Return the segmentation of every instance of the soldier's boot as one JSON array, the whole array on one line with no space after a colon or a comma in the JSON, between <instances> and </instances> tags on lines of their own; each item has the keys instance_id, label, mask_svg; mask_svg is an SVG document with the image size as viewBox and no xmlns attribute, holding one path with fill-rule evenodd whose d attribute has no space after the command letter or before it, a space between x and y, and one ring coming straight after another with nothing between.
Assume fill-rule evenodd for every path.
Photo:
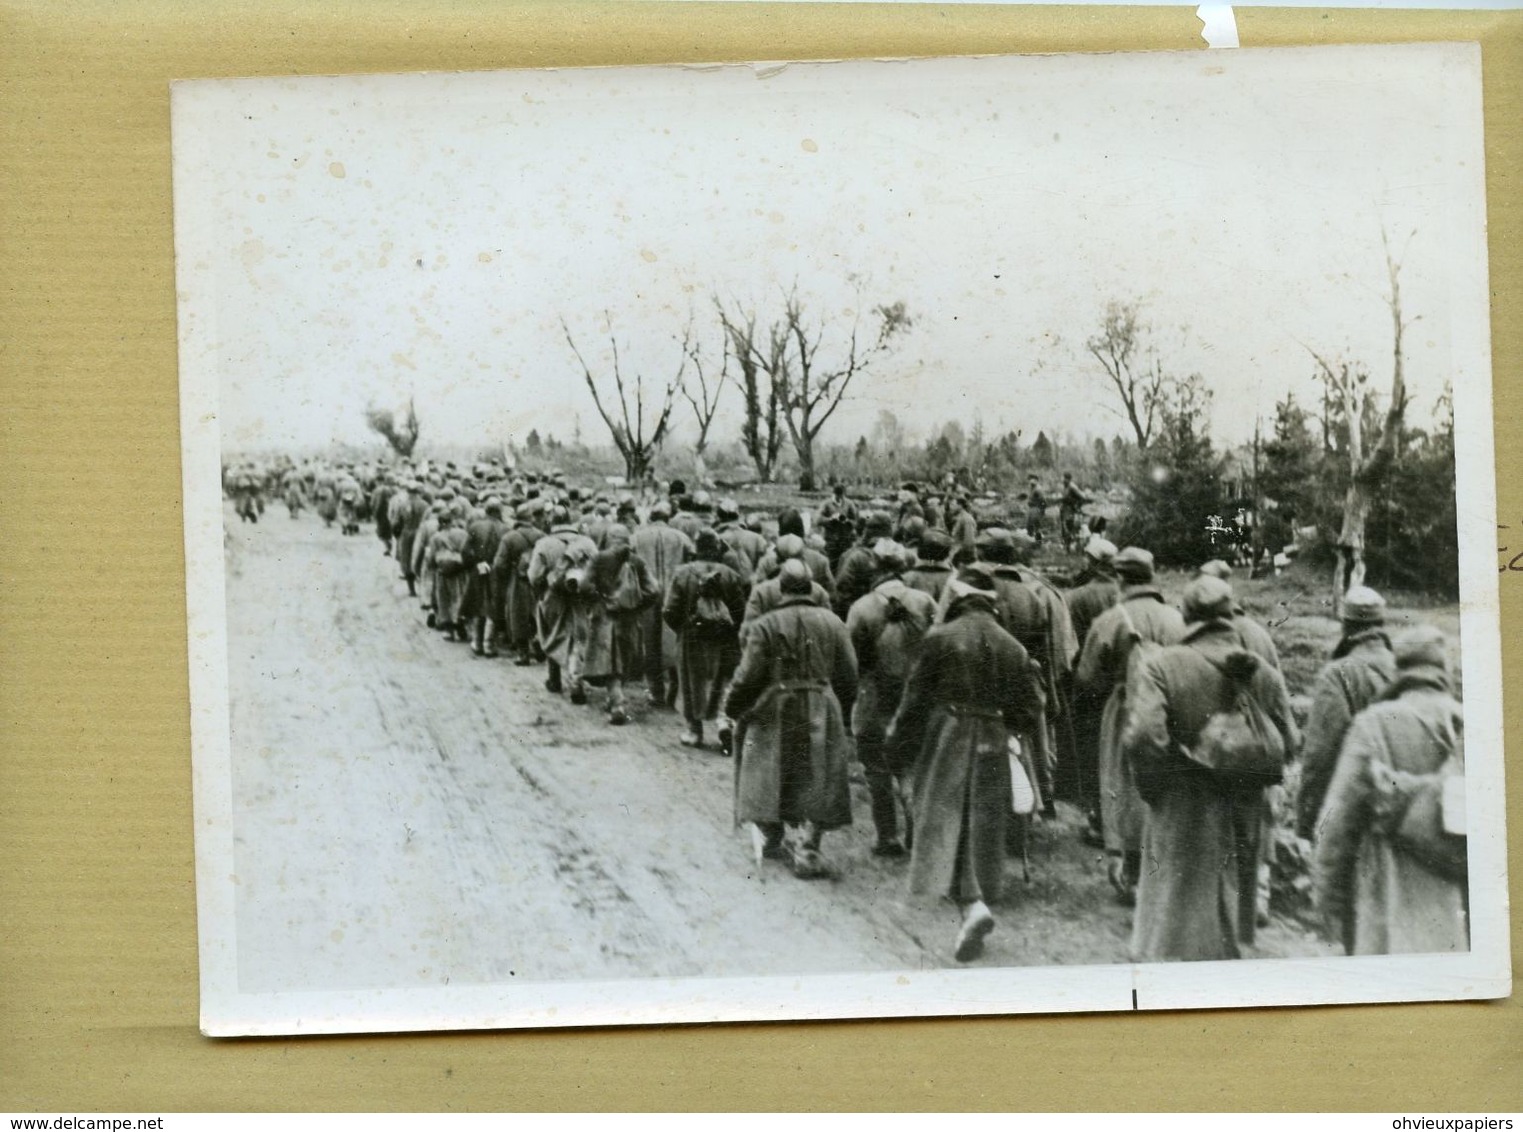
<instances>
[{"instance_id":1,"label":"soldier's boot","mask_svg":"<svg viewBox=\"0 0 1523 1132\"><path fill-rule=\"evenodd\" d=\"M823 879L831 875L820 851L822 832L809 821L801 826L800 835L793 848L791 865L794 876L804 880Z\"/></svg>"},{"instance_id":2,"label":"soldier's boot","mask_svg":"<svg viewBox=\"0 0 1523 1132\"><path fill-rule=\"evenodd\" d=\"M616 726L625 725L630 721L625 705L623 682L618 676L610 677L608 688L607 706L609 723Z\"/></svg>"},{"instance_id":3,"label":"soldier's boot","mask_svg":"<svg viewBox=\"0 0 1523 1132\"><path fill-rule=\"evenodd\" d=\"M480 618L471 618L472 631L471 650L475 656L485 656L484 643L484 633L485 621Z\"/></svg>"},{"instance_id":4,"label":"soldier's boot","mask_svg":"<svg viewBox=\"0 0 1523 1132\"><path fill-rule=\"evenodd\" d=\"M961 928L955 944L954 957L959 962L969 962L983 954L986 937L994 930L995 920L986 904L980 899L964 907Z\"/></svg>"},{"instance_id":5,"label":"soldier's boot","mask_svg":"<svg viewBox=\"0 0 1523 1132\"><path fill-rule=\"evenodd\" d=\"M406 580L408 588L409 597L416 597L417 595L415 578L411 577L407 577Z\"/></svg>"},{"instance_id":6,"label":"soldier's boot","mask_svg":"<svg viewBox=\"0 0 1523 1132\"><path fill-rule=\"evenodd\" d=\"M779 860L787 860L790 854L784 840L785 828L782 823L766 822L755 823L763 841L761 855L764 859Z\"/></svg>"},{"instance_id":7,"label":"soldier's boot","mask_svg":"<svg viewBox=\"0 0 1523 1132\"><path fill-rule=\"evenodd\" d=\"M548 660L548 674L545 684L546 690L553 694L560 694L563 689L560 665L553 660Z\"/></svg>"},{"instance_id":8,"label":"soldier's boot","mask_svg":"<svg viewBox=\"0 0 1523 1132\"><path fill-rule=\"evenodd\" d=\"M891 776L880 772L873 772L866 775L871 801L871 813L876 835L876 843L872 851L874 856L889 858L899 858L906 855L905 847L899 837L897 807L894 784Z\"/></svg>"},{"instance_id":9,"label":"soldier's boot","mask_svg":"<svg viewBox=\"0 0 1523 1132\"><path fill-rule=\"evenodd\" d=\"M495 658L499 655L496 645L496 626L490 618L482 618L482 633L483 655L488 658Z\"/></svg>"}]
</instances>

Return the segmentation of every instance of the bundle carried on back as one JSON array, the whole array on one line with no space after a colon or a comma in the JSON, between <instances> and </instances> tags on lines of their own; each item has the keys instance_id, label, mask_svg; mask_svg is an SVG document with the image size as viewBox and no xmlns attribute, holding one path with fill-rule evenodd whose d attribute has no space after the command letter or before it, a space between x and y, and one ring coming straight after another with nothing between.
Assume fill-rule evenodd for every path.
<instances>
[{"instance_id":1,"label":"bundle carried on back","mask_svg":"<svg viewBox=\"0 0 1523 1132\"><path fill-rule=\"evenodd\" d=\"M1252 683L1261 661L1247 651L1233 651L1220 662L1209 660L1226 678L1226 703L1209 717L1192 748L1182 748L1183 755L1193 763L1213 773L1227 785L1246 787L1266 787L1282 782L1288 753L1281 732L1253 694Z\"/></svg>"},{"instance_id":2,"label":"bundle carried on back","mask_svg":"<svg viewBox=\"0 0 1523 1132\"><path fill-rule=\"evenodd\" d=\"M734 616L724 598L724 579L721 571L717 569L708 573L699 581L694 609L688 620L688 628L700 630L718 630L734 628Z\"/></svg>"},{"instance_id":3,"label":"bundle carried on back","mask_svg":"<svg viewBox=\"0 0 1523 1132\"><path fill-rule=\"evenodd\" d=\"M1446 717L1439 739L1447 753L1443 762L1432 774L1415 774L1398 770L1381 758L1370 760L1375 825L1394 845L1428 869L1451 880L1464 881L1468 876L1468 847L1465 796L1466 789L1462 721Z\"/></svg>"}]
</instances>

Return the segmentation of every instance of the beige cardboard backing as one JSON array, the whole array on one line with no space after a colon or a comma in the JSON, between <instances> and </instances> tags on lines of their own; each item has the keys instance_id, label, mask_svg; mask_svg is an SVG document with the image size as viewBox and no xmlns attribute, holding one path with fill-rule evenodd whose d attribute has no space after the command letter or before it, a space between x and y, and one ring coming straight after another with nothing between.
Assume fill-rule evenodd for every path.
<instances>
[{"instance_id":1,"label":"beige cardboard backing","mask_svg":"<svg viewBox=\"0 0 1523 1132\"><path fill-rule=\"evenodd\" d=\"M0 438L0 982L0 1109L77 1112L288 1109L835 1108L1519 1110L1523 1104L1523 1002L1192 1013L218 1042L196 1032L196 953L170 189L168 81L186 77L693 61L1183 48L1200 45L1191 8L423 2L297 4L7 3L0 28L0 289ZM1484 51L1499 521L1523 525L1516 427L1523 391L1523 14L1238 9L1243 46L1479 39ZM1509 746L1523 751L1516 687L1523 678L1523 646L1505 630ZM1523 772L1508 778L1513 891L1523 876ZM1523 577L1503 577L1504 619L1523 616Z\"/></svg>"}]
</instances>

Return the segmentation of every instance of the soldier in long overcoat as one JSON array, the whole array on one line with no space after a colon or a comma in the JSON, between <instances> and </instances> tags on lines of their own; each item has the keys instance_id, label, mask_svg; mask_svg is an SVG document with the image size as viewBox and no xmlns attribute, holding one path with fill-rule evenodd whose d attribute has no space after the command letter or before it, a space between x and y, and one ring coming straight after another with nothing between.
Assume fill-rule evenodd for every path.
<instances>
[{"instance_id":1,"label":"soldier in long overcoat","mask_svg":"<svg viewBox=\"0 0 1523 1132\"><path fill-rule=\"evenodd\" d=\"M359 534L361 514L366 498L363 488L351 472L346 469L340 477L336 486L339 507L342 518L341 531L346 535Z\"/></svg>"},{"instance_id":2,"label":"soldier in long overcoat","mask_svg":"<svg viewBox=\"0 0 1523 1132\"><path fill-rule=\"evenodd\" d=\"M427 568L433 578L435 625L452 640L467 641L464 612L470 579L463 558L467 535L463 523L464 507L457 505L442 511L439 517L439 529L431 538L427 554Z\"/></svg>"},{"instance_id":3,"label":"soldier in long overcoat","mask_svg":"<svg viewBox=\"0 0 1523 1132\"><path fill-rule=\"evenodd\" d=\"M418 482L409 480L401 486L388 502L388 512L396 541L395 556L411 596L416 596L416 573L413 563L415 545L419 528L428 511L428 502Z\"/></svg>"},{"instance_id":4,"label":"soldier in long overcoat","mask_svg":"<svg viewBox=\"0 0 1523 1132\"><path fill-rule=\"evenodd\" d=\"M859 598L869 592L878 579L872 547L881 539L891 538L893 529L892 517L885 511L869 511L864 518L861 540L844 552L836 564L834 606L837 615L844 619L853 603Z\"/></svg>"},{"instance_id":5,"label":"soldier in long overcoat","mask_svg":"<svg viewBox=\"0 0 1523 1132\"><path fill-rule=\"evenodd\" d=\"M1230 783L1187 759L1180 750L1194 749L1210 717L1230 706L1239 686L1253 698L1278 733L1287 755L1295 750L1297 735L1288 695L1279 671L1245 648L1232 620L1233 597L1230 587L1219 579L1203 576L1191 582L1183 598L1188 628L1183 640L1142 657L1128 695L1128 712L1120 743L1148 807L1130 955L1134 962L1235 959L1241 956L1240 944L1253 942L1264 787Z\"/></svg>"},{"instance_id":6,"label":"soldier in long overcoat","mask_svg":"<svg viewBox=\"0 0 1523 1132\"><path fill-rule=\"evenodd\" d=\"M763 577L760 569L751 590L742 620L742 628L763 614L781 605L784 600L779 574L782 564L789 560L798 560L810 565L806 557L807 549L802 539L795 535L782 535L768 554L773 563L770 573ZM817 603L822 603L828 608L831 600L829 591L821 584L812 567L809 568L812 580L811 595Z\"/></svg>"},{"instance_id":7,"label":"soldier in long overcoat","mask_svg":"<svg viewBox=\"0 0 1523 1132\"><path fill-rule=\"evenodd\" d=\"M747 527L741 520L739 507L733 499L726 498L720 501L717 507L717 519L714 531L735 555L736 565L745 581L750 584L755 574L757 564L768 549L768 542L763 536Z\"/></svg>"},{"instance_id":8,"label":"soldier in long overcoat","mask_svg":"<svg viewBox=\"0 0 1523 1132\"><path fill-rule=\"evenodd\" d=\"M495 615L492 600L492 569L500 544L508 529L502 517L502 502L497 496L487 498L480 515L470 519L466 526L466 537L463 552L468 589L462 615L468 623L473 653L478 656L497 657L496 636L500 618Z\"/></svg>"},{"instance_id":9,"label":"soldier in long overcoat","mask_svg":"<svg viewBox=\"0 0 1523 1132\"><path fill-rule=\"evenodd\" d=\"M1281 667L1278 649L1267 627L1248 614L1242 603L1234 601L1232 620L1246 649L1277 669ZM1217 578L1232 585L1232 567L1222 559L1213 559L1199 567L1198 574Z\"/></svg>"},{"instance_id":10,"label":"soldier in long overcoat","mask_svg":"<svg viewBox=\"0 0 1523 1132\"><path fill-rule=\"evenodd\" d=\"M539 528L537 520L542 509L538 500L530 500L517 508L517 524L503 536L492 564L492 572L495 600L505 627L507 645L518 667L534 664L533 653L537 646L536 595L528 576L534 546L547 533Z\"/></svg>"},{"instance_id":11,"label":"soldier in long overcoat","mask_svg":"<svg viewBox=\"0 0 1523 1132\"><path fill-rule=\"evenodd\" d=\"M678 688L677 670L678 660L677 633L662 620L661 607L676 570L696 553L692 540L670 524L671 506L666 500L659 500L651 506L649 521L634 531L631 541L635 553L645 562L662 597L647 610L645 630L645 677L651 702L670 706L675 700Z\"/></svg>"},{"instance_id":12,"label":"soldier in long overcoat","mask_svg":"<svg viewBox=\"0 0 1523 1132\"><path fill-rule=\"evenodd\" d=\"M1257 924L1268 924L1275 834L1285 809L1286 790L1281 783L1264 790L1265 801L1259 845L1258 901ZM1234 601L1231 621L1238 634L1243 647L1277 670L1281 668L1278 649L1267 627L1248 614L1240 602ZM1232 567L1222 559L1207 561L1199 568L1198 575L1218 578L1231 586Z\"/></svg>"},{"instance_id":13,"label":"soldier in long overcoat","mask_svg":"<svg viewBox=\"0 0 1523 1132\"><path fill-rule=\"evenodd\" d=\"M700 530L695 541L696 559L679 567L673 576L663 606L663 622L677 634L679 682L685 727L679 741L685 746L702 747L704 723L719 719L724 692L739 660L739 632L747 598L747 585L739 573L722 560L731 552L713 531L707 528Z\"/></svg>"},{"instance_id":14,"label":"soldier in long overcoat","mask_svg":"<svg viewBox=\"0 0 1523 1132\"><path fill-rule=\"evenodd\" d=\"M614 522L603 531L604 547L591 558L584 581L573 599L574 631L578 644L573 672L573 690L584 683L607 689L606 709L611 723L619 726L628 722L624 693L625 683L642 678L645 660L643 625L645 611L659 603L660 593L648 565L631 549L629 529Z\"/></svg>"},{"instance_id":15,"label":"soldier in long overcoat","mask_svg":"<svg viewBox=\"0 0 1523 1132\"><path fill-rule=\"evenodd\" d=\"M531 553L527 579L536 596L536 617L539 645L547 660L546 690L557 694L563 690L562 672L570 664L572 647L572 608L564 586L557 576L563 573L561 559L574 549L576 559L587 563L596 551L595 545L573 525L568 508L557 504L550 513L550 532L537 541Z\"/></svg>"},{"instance_id":16,"label":"soldier in long overcoat","mask_svg":"<svg viewBox=\"0 0 1523 1132\"><path fill-rule=\"evenodd\" d=\"M289 518L296 519L306 504L306 501L302 491L300 477L292 470L286 474L283 490L283 499L288 509Z\"/></svg>"},{"instance_id":17,"label":"soldier in long overcoat","mask_svg":"<svg viewBox=\"0 0 1523 1132\"><path fill-rule=\"evenodd\" d=\"M413 542L411 564L419 600L422 607L427 613L427 623L431 628L437 625L435 574L429 550L433 539L441 528L440 517L449 505L441 498L433 501L429 506L417 529Z\"/></svg>"},{"instance_id":18,"label":"soldier in long overcoat","mask_svg":"<svg viewBox=\"0 0 1523 1132\"><path fill-rule=\"evenodd\" d=\"M1301 775L1297 801L1297 834L1310 841L1318 837L1316 826L1346 733L1357 714L1380 697L1397 676L1390 637L1385 628L1385 600L1369 587L1354 587L1345 596L1342 609L1342 637L1314 683L1301 754Z\"/></svg>"},{"instance_id":19,"label":"soldier in long overcoat","mask_svg":"<svg viewBox=\"0 0 1523 1132\"><path fill-rule=\"evenodd\" d=\"M1084 544L1083 555L1085 560L1084 581L1064 595L1075 636L1081 648L1093 623L1099 615L1120 601L1120 585L1116 577L1114 564L1117 548L1112 542L1099 536L1093 536Z\"/></svg>"},{"instance_id":20,"label":"soldier in long overcoat","mask_svg":"<svg viewBox=\"0 0 1523 1132\"><path fill-rule=\"evenodd\" d=\"M1121 601L1095 619L1084 645L1075 674L1075 686L1093 702L1104 699L1099 748L1099 772L1102 828L1109 877L1124 902L1134 903L1140 865L1145 812L1120 742L1128 701L1128 678L1134 647L1176 644L1186 632L1183 619L1153 582L1154 562L1150 551L1129 546L1116 555L1115 566L1122 585Z\"/></svg>"},{"instance_id":21,"label":"soldier in long overcoat","mask_svg":"<svg viewBox=\"0 0 1523 1132\"><path fill-rule=\"evenodd\" d=\"M960 907L962 920L954 954L961 963L978 957L995 922L988 905L999 900L1003 889L1007 828L1012 815L1011 737L1034 735L1042 724L1043 693L1036 673L1023 647L998 624L991 580L978 576L947 583L953 595L945 620L925 635L886 740L891 766L910 776L914 831L910 868L911 894L952 900Z\"/></svg>"},{"instance_id":22,"label":"soldier in long overcoat","mask_svg":"<svg viewBox=\"0 0 1523 1132\"><path fill-rule=\"evenodd\" d=\"M377 537L382 541L385 555L389 556L392 552L392 543L393 533L390 516L389 503L391 496L398 490L389 473L384 469L379 474L378 481L370 497L370 510L375 519Z\"/></svg>"},{"instance_id":23,"label":"soldier in long overcoat","mask_svg":"<svg viewBox=\"0 0 1523 1132\"><path fill-rule=\"evenodd\" d=\"M1099 758L1101 722L1108 689L1097 695L1094 689L1083 687L1074 679L1070 685L1070 707L1074 738L1074 759L1066 763L1060 762L1056 786L1060 795L1071 799L1085 811L1090 824L1089 839L1102 844L1100 809ZM1082 648L1093 622L1104 612L1119 602L1121 589L1112 564L1118 549L1110 541L1093 535L1084 547L1086 581L1064 594L1075 636Z\"/></svg>"},{"instance_id":24,"label":"soldier in long overcoat","mask_svg":"<svg viewBox=\"0 0 1523 1132\"><path fill-rule=\"evenodd\" d=\"M742 657L725 703L725 713L737 722L736 821L754 823L765 839L763 853L776 856L783 847L784 826L799 827L799 836L792 849L794 875L805 879L827 875L819 850L824 832L849 826L852 820L848 771L853 745L844 720L857 693L857 664L845 626L831 611L816 604L810 595L813 580L802 560L785 561L778 576L784 592L783 604L749 625Z\"/></svg>"},{"instance_id":25,"label":"soldier in long overcoat","mask_svg":"<svg viewBox=\"0 0 1523 1132\"><path fill-rule=\"evenodd\" d=\"M784 508L778 515L778 542L766 551L758 562L752 578L753 584L776 577L782 561L778 554L777 546L784 538L792 536L797 538L802 549L798 555L810 569L813 579L834 599L834 576L828 555L822 550L808 544L806 540L805 525L801 513L793 508Z\"/></svg>"},{"instance_id":26,"label":"soldier in long overcoat","mask_svg":"<svg viewBox=\"0 0 1523 1132\"><path fill-rule=\"evenodd\" d=\"M995 527L980 532L977 543L978 562L964 568L964 574L981 573L991 578L996 599L996 614L1003 628L1019 641L1038 672L1044 688L1044 727L1038 730L1039 742L1031 752L1038 791L1049 814L1052 808L1055 749L1050 740L1054 714L1066 706L1066 699L1060 695L1057 673L1069 670L1066 662L1055 657L1060 633L1054 628L1052 607L1042 591L1028 582L1028 574L1016 564L1018 541L1025 534ZM951 595L943 592L943 608Z\"/></svg>"},{"instance_id":27,"label":"soldier in long overcoat","mask_svg":"<svg viewBox=\"0 0 1523 1132\"><path fill-rule=\"evenodd\" d=\"M1341 942L1348 953L1361 955L1463 951L1469 948L1466 880L1440 874L1391 835L1390 827L1410 804L1410 784L1403 786L1397 777L1435 775L1454 753L1463 767L1463 713L1453 694L1444 636L1433 628L1416 628L1398 637L1393 647L1397 676L1377 701L1361 712L1349 727L1322 810L1314 873L1315 900L1331 937ZM1403 798L1404 804L1391 808L1392 798Z\"/></svg>"},{"instance_id":28,"label":"soldier in long overcoat","mask_svg":"<svg viewBox=\"0 0 1523 1132\"><path fill-rule=\"evenodd\" d=\"M339 517L339 504L336 480L332 473L326 471L317 477L315 486L314 497L315 508L327 528Z\"/></svg>"},{"instance_id":29,"label":"soldier in long overcoat","mask_svg":"<svg viewBox=\"0 0 1523 1132\"><path fill-rule=\"evenodd\" d=\"M930 595L907 586L899 575L914 559L913 551L887 540L874 548L882 579L871 591L851 605L846 624L858 660L859 692L851 716L857 752L869 791L876 837L873 854L884 857L902 857L906 852L899 830L899 777L886 752L886 733L897 712L907 678L924 636L936 619L937 607Z\"/></svg>"},{"instance_id":30,"label":"soldier in long overcoat","mask_svg":"<svg viewBox=\"0 0 1523 1132\"><path fill-rule=\"evenodd\" d=\"M1066 602L1061 592L1040 572L1032 567L1032 558L1038 544L1026 531L1016 531L1011 533L1015 544L1015 560L1022 580L1037 596L1047 613L1047 641L1041 663L1047 692L1047 718L1051 740L1048 759L1038 767L1043 777L1047 815L1054 816L1053 803L1056 771L1059 766L1073 763L1076 757L1072 710L1070 700L1074 667L1081 644L1074 630Z\"/></svg>"}]
</instances>

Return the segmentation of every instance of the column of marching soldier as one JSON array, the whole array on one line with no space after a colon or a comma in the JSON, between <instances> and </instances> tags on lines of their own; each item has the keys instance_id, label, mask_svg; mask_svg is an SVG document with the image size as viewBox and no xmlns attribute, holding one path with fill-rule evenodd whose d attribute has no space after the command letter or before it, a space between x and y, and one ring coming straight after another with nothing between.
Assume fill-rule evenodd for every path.
<instances>
[{"instance_id":1,"label":"column of marching soldier","mask_svg":"<svg viewBox=\"0 0 1523 1132\"><path fill-rule=\"evenodd\" d=\"M1091 536L1083 548L1084 571L1064 593L1030 565L1042 531L978 523L968 497L904 485L894 500L852 501L840 485L817 512L743 516L736 503L674 481L655 499L580 490L560 474L516 476L492 466L378 472L367 500L378 534L433 628L479 655L546 667L545 689L580 706L596 693L610 725L628 724L626 686L642 683L651 706L681 712L680 744L736 757L736 821L750 827L756 857L783 860L800 879L830 875L821 851L823 834L851 824L849 765L859 761L869 791L878 857L907 859L911 894L954 901L961 917L953 954L962 962L981 955L1012 847L1023 846L1027 823L1055 818L1057 798L1082 809L1119 900L1134 907L1133 961L1236 958L1267 920L1269 866L1280 790L1214 775L1180 754L1203 743L1222 706L1246 695L1271 747L1299 765L1298 833L1317 842L1316 896L1328 934L1352 953L1450 950L1468 947L1464 875L1414 856L1380 819L1393 775L1423 782L1454 761L1463 727L1441 634L1420 625L1392 640L1381 595L1359 586L1343 602L1341 640L1313 690L1303 738L1297 729L1272 636L1234 601L1227 563L1205 563L1175 609L1155 583L1152 554ZM349 534L353 476L333 476Z\"/></svg>"}]
</instances>

